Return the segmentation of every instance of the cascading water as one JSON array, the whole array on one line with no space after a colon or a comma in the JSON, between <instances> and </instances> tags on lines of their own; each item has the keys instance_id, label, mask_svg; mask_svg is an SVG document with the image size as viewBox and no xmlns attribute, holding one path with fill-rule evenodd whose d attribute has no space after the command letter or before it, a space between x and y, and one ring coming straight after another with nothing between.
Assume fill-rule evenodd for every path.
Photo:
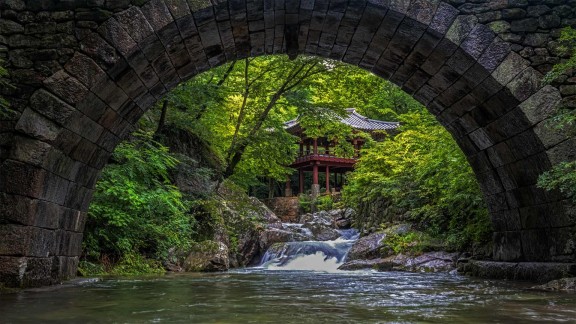
<instances>
[{"instance_id":1,"label":"cascading water","mask_svg":"<svg viewBox=\"0 0 576 324\"><path fill-rule=\"evenodd\" d=\"M277 243L272 245L266 252L262 258L259 267L269 270L307 270L312 271L335 272L340 270L336 269L343 263L346 255L354 243L359 238L359 233L354 229L348 229L346 230L337 230L341 235L338 239L327 241L308 241ZM287 227L301 227L301 224L282 224Z\"/></svg>"}]
</instances>

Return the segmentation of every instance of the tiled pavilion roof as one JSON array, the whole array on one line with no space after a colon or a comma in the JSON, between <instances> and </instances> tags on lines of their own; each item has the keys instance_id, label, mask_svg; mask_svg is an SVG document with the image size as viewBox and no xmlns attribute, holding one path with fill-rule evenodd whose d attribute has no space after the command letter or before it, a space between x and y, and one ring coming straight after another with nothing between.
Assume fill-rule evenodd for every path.
<instances>
[{"instance_id":1,"label":"tiled pavilion roof","mask_svg":"<svg viewBox=\"0 0 576 324\"><path fill-rule=\"evenodd\" d=\"M354 108L347 108L346 110L349 116L343 117L339 117L341 122L355 129L364 131L387 130L392 130L398 128L401 124L398 122L392 122L370 119L357 113ZM299 130L299 119L298 118L291 120L284 123L285 129L289 132L291 132Z\"/></svg>"}]
</instances>

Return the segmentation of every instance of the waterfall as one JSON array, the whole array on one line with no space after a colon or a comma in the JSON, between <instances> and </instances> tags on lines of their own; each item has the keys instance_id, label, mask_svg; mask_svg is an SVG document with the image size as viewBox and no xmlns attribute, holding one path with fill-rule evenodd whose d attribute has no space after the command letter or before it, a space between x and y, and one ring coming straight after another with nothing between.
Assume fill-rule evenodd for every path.
<instances>
[{"instance_id":1,"label":"waterfall","mask_svg":"<svg viewBox=\"0 0 576 324\"><path fill-rule=\"evenodd\" d=\"M357 231L352 228L347 230L339 230L341 235L338 239L329 241L307 241L276 243L271 246L266 252L262 258L259 267L270 270L302 270L332 272L336 272L338 267L343 263L346 255L359 235Z\"/></svg>"}]
</instances>

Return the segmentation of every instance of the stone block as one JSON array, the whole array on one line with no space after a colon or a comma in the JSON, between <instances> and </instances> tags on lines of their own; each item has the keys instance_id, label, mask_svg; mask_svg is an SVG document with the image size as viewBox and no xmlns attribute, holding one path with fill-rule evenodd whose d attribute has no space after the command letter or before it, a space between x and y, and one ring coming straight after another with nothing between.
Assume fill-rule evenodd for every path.
<instances>
[{"instance_id":1,"label":"stone block","mask_svg":"<svg viewBox=\"0 0 576 324\"><path fill-rule=\"evenodd\" d=\"M73 257L57 256L52 259L51 276L54 280L66 280L73 279L76 275L78 265L79 261L79 258L75 256Z\"/></svg>"},{"instance_id":2,"label":"stone block","mask_svg":"<svg viewBox=\"0 0 576 324\"><path fill-rule=\"evenodd\" d=\"M47 172L43 186L42 194L40 198L53 202L60 205L64 203L68 189L71 184L70 181L60 176L53 173Z\"/></svg>"},{"instance_id":3,"label":"stone block","mask_svg":"<svg viewBox=\"0 0 576 324\"><path fill-rule=\"evenodd\" d=\"M445 37L457 45L461 44L462 42L474 28L477 24L477 18L472 15L465 16L461 15L459 17L458 15L449 29L446 33Z\"/></svg>"},{"instance_id":4,"label":"stone block","mask_svg":"<svg viewBox=\"0 0 576 324\"><path fill-rule=\"evenodd\" d=\"M137 44L130 36L118 21L114 19L110 19L98 29L99 34L122 55L125 57L129 57L133 52L137 50Z\"/></svg>"},{"instance_id":5,"label":"stone block","mask_svg":"<svg viewBox=\"0 0 576 324\"><path fill-rule=\"evenodd\" d=\"M494 145L495 144L488 133L487 133L485 129L481 128L479 128L473 132L469 134L469 136L473 143L477 146L479 150L484 150Z\"/></svg>"},{"instance_id":6,"label":"stone block","mask_svg":"<svg viewBox=\"0 0 576 324\"><path fill-rule=\"evenodd\" d=\"M100 82L104 78L106 78L106 74L95 61L84 55L78 52L75 52L73 57L67 62L65 66L65 70L81 82L85 87L89 88L93 87L96 83Z\"/></svg>"},{"instance_id":7,"label":"stone block","mask_svg":"<svg viewBox=\"0 0 576 324\"><path fill-rule=\"evenodd\" d=\"M539 25L539 20L536 18L528 18L524 19L512 21L511 26L511 31L516 33L517 32L534 32L538 29Z\"/></svg>"},{"instance_id":8,"label":"stone block","mask_svg":"<svg viewBox=\"0 0 576 324\"><path fill-rule=\"evenodd\" d=\"M76 110L71 106L67 104L52 94L42 89L40 89L34 93L30 99L30 104L32 108L43 115L47 117L51 120L61 125L65 123L72 115ZM61 90L59 85L56 89ZM70 99L70 101L74 101L76 99ZM75 96L72 93L71 96Z\"/></svg>"},{"instance_id":9,"label":"stone block","mask_svg":"<svg viewBox=\"0 0 576 324\"><path fill-rule=\"evenodd\" d=\"M15 129L40 140L45 141L49 143L55 140L60 132L62 128L51 120L39 114L28 108L26 108L22 114L15 127Z\"/></svg>"},{"instance_id":10,"label":"stone block","mask_svg":"<svg viewBox=\"0 0 576 324\"><path fill-rule=\"evenodd\" d=\"M127 96L123 90L119 87L111 80L106 80L106 82L102 82L92 88L91 91L95 94L104 102L113 109L119 109L125 102L129 100L128 96Z\"/></svg>"},{"instance_id":11,"label":"stone block","mask_svg":"<svg viewBox=\"0 0 576 324\"><path fill-rule=\"evenodd\" d=\"M132 100L142 95L148 91L142 82L141 82L139 77L134 70L129 70L119 78L117 82L118 86L123 89L124 93L126 93Z\"/></svg>"},{"instance_id":12,"label":"stone block","mask_svg":"<svg viewBox=\"0 0 576 324\"><path fill-rule=\"evenodd\" d=\"M407 8L406 15L411 18L415 19L415 20L427 25L431 23L434 18L438 19L435 13L438 7L440 2L436 1L417 0L410 2L410 6Z\"/></svg>"},{"instance_id":13,"label":"stone block","mask_svg":"<svg viewBox=\"0 0 576 324\"><path fill-rule=\"evenodd\" d=\"M493 236L493 256L494 260L501 261L517 261L523 258L522 244L522 240L520 232L516 231L509 231L505 232L495 232Z\"/></svg>"},{"instance_id":14,"label":"stone block","mask_svg":"<svg viewBox=\"0 0 576 324\"><path fill-rule=\"evenodd\" d=\"M447 32L454 21L459 14L459 11L452 6L444 2L440 2L434 15L434 16L429 25L429 29L434 31L441 35L443 35Z\"/></svg>"},{"instance_id":15,"label":"stone block","mask_svg":"<svg viewBox=\"0 0 576 324\"><path fill-rule=\"evenodd\" d=\"M574 240L574 236L576 233L574 227L570 226L571 227L553 228L547 229L546 233L550 243L550 248L549 253L552 259L562 262L574 262L576 254L576 246ZM576 267L573 265L572 274L574 275L576 272Z\"/></svg>"},{"instance_id":16,"label":"stone block","mask_svg":"<svg viewBox=\"0 0 576 324\"><path fill-rule=\"evenodd\" d=\"M89 188L93 188L100 174L100 170L94 168L88 165L83 164L79 167L79 171L76 177L73 181L85 187Z\"/></svg>"},{"instance_id":17,"label":"stone block","mask_svg":"<svg viewBox=\"0 0 576 324\"><path fill-rule=\"evenodd\" d=\"M137 74L141 82L148 88L150 88L159 81L159 79L156 73L146 57L143 52L136 52L127 59L128 63L133 71Z\"/></svg>"},{"instance_id":18,"label":"stone block","mask_svg":"<svg viewBox=\"0 0 576 324\"><path fill-rule=\"evenodd\" d=\"M506 211L514 207L509 207L507 202L507 198L505 193L501 193L493 194L488 193L484 194L484 202L485 200L487 206L490 213L494 213L504 211Z\"/></svg>"},{"instance_id":19,"label":"stone block","mask_svg":"<svg viewBox=\"0 0 576 324\"><path fill-rule=\"evenodd\" d=\"M486 153L483 151L481 151L477 153L477 154L469 156L467 158L474 172L479 173L483 173L493 169L493 168L488 158Z\"/></svg>"},{"instance_id":20,"label":"stone block","mask_svg":"<svg viewBox=\"0 0 576 324\"><path fill-rule=\"evenodd\" d=\"M52 258L34 258L20 257L0 256L0 276L4 284L9 287L18 287L22 288L27 287L34 287L52 284L55 283L51 276L50 271L52 263Z\"/></svg>"},{"instance_id":21,"label":"stone block","mask_svg":"<svg viewBox=\"0 0 576 324\"><path fill-rule=\"evenodd\" d=\"M105 69L112 67L119 59L120 57L116 50L113 46L109 44L96 33L90 33L84 38L80 44L80 50L96 62Z\"/></svg>"},{"instance_id":22,"label":"stone block","mask_svg":"<svg viewBox=\"0 0 576 324\"><path fill-rule=\"evenodd\" d=\"M81 249L82 233L71 232L69 231L59 230L55 233L57 245L56 248L58 252L57 254L58 256L77 257L81 254Z\"/></svg>"},{"instance_id":23,"label":"stone block","mask_svg":"<svg viewBox=\"0 0 576 324\"><path fill-rule=\"evenodd\" d=\"M501 64L496 68L492 74L492 77L502 85L506 85L515 78L518 74L526 69L530 65L529 61L528 61L523 58L518 54L512 51Z\"/></svg>"},{"instance_id":24,"label":"stone block","mask_svg":"<svg viewBox=\"0 0 576 324\"><path fill-rule=\"evenodd\" d=\"M438 96L438 92L434 88L427 84L424 84L413 96L414 98L422 104L426 106L428 106L433 99L437 96Z\"/></svg>"},{"instance_id":25,"label":"stone block","mask_svg":"<svg viewBox=\"0 0 576 324\"><path fill-rule=\"evenodd\" d=\"M428 85L430 85L438 94L450 87L453 83L457 81L461 75L454 69L446 65L445 65L428 81Z\"/></svg>"},{"instance_id":26,"label":"stone block","mask_svg":"<svg viewBox=\"0 0 576 324\"><path fill-rule=\"evenodd\" d=\"M36 166L42 166L49 152L52 148L51 145L41 141L27 137L19 136L17 135L12 138L13 144L11 150L7 157L13 160L27 163Z\"/></svg>"},{"instance_id":27,"label":"stone block","mask_svg":"<svg viewBox=\"0 0 576 324\"><path fill-rule=\"evenodd\" d=\"M485 195L491 195L503 192L504 190L499 174L495 170L491 170L483 173L477 173L476 176L478 180L479 185Z\"/></svg>"},{"instance_id":28,"label":"stone block","mask_svg":"<svg viewBox=\"0 0 576 324\"><path fill-rule=\"evenodd\" d=\"M142 12L153 29L158 32L167 25L175 21L164 1L160 0L151 0L141 7Z\"/></svg>"},{"instance_id":29,"label":"stone block","mask_svg":"<svg viewBox=\"0 0 576 324\"><path fill-rule=\"evenodd\" d=\"M0 219L16 224L33 226L51 229L57 228L58 226L59 210L60 212L59 206L45 201L33 199L18 195L0 194Z\"/></svg>"},{"instance_id":30,"label":"stone block","mask_svg":"<svg viewBox=\"0 0 576 324\"><path fill-rule=\"evenodd\" d=\"M506 86L519 101L523 101L527 99L541 88L542 84L541 82L543 75L539 72L531 68L527 68L519 74Z\"/></svg>"},{"instance_id":31,"label":"stone block","mask_svg":"<svg viewBox=\"0 0 576 324\"><path fill-rule=\"evenodd\" d=\"M97 141L103 131L103 127L89 117L79 112L76 117L70 119L65 125L65 127L75 133L80 135L85 138L94 143Z\"/></svg>"},{"instance_id":32,"label":"stone block","mask_svg":"<svg viewBox=\"0 0 576 324\"><path fill-rule=\"evenodd\" d=\"M4 160L1 167L2 171L0 174L0 191L20 195L37 198L41 197L43 184L46 176L46 171L38 167L36 167L26 163L9 160Z\"/></svg>"},{"instance_id":33,"label":"stone block","mask_svg":"<svg viewBox=\"0 0 576 324\"><path fill-rule=\"evenodd\" d=\"M508 139L505 142L512 152L516 159L522 159L540 152L544 150L542 143L532 130L528 130Z\"/></svg>"},{"instance_id":34,"label":"stone block","mask_svg":"<svg viewBox=\"0 0 576 324\"><path fill-rule=\"evenodd\" d=\"M60 70L48 78L44 81L44 85L53 93L68 103L74 105L80 102L85 99L88 94L88 89L81 83L79 81L62 70Z\"/></svg>"},{"instance_id":35,"label":"stone block","mask_svg":"<svg viewBox=\"0 0 576 324\"><path fill-rule=\"evenodd\" d=\"M150 62L151 62L158 58L161 54L165 53L166 50L159 38L154 34L150 35L150 36L139 42L139 47L141 48L142 52Z\"/></svg>"},{"instance_id":36,"label":"stone block","mask_svg":"<svg viewBox=\"0 0 576 324\"><path fill-rule=\"evenodd\" d=\"M108 130L105 129L101 136L96 144L97 144L102 148L110 153L113 152L113 151L117 144L120 140L117 135Z\"/></svg>"},{"instance_id":37,"label":"stone block","mask_svg":"<svg viewBox=\"0 0 576 324\"><path fill-rule=\"evenodd\" d=\"M499 167L503 165L508 164L516 160L515 156L505 142L502 142L490 147L486 150L489 159L494 167Z\"/></svg>"},{"instance_id":38,"label":"stone block","mask_svg":"<svg viewBox=\"0 0 576 324\"><path fill-rule=\"evenodd\" d=\"M68 156L82 138L81 136L67 129L63 129L58 135L56 139L53 144L54 147L62 152Z\"/></svg>"},{"instance_id":39,"label":"stone block","mask_svg":"<svg viewBox=\"0 0 576 324\"><path fill-rule=\"evenodd\" d=\"M563 162L567 162L576 160L576 137L573 137L547 150L546 153L550 161L553 165Z\"/></svg>"},{"instance_id":40,"label":"stone block","mask_svg":"<svg viewBox=\"0 0 576 324\"><path fill-rule=\"evenodd\" d=\"M179 83L179 77L170 60L169 56L165 53L161 55L155 60L151 63L158 76L164 85L168 88L170 84L173 84L174 82ZM154 87L149 91L154 94L155 92Z\"/></svg>"},{"instance_id":41,"label":"stone block","mask_svg":"<svg viewBox=\"0 0 576 324\"><path fill-rule=\"evenodd\" d=\"M86 139L82 138L81 140L72 151L70 157L75 160L86 164L90 164L93 154L100 148L95 144Z\"/></svg>"},{"instance_id":42,"label":"stone block","mask_svg":"<svg viewBox=\"0 0 576 324\"><path fill-rule=\"evenodd\" d=\"M544 147L548 149L570 138L566 132L555 127L556 123L554 116L541 122L534 126L533 130L534 134L538 137Z\"/></svg>"},{"instance_id":43,"label":"stone block","mask_svg":"<svg viewBox=\"0 0 576 324\"><path fill-rule=\"evenodd\" d=\"M525 259L533 261L551 261L550 248L550 241L546 229L535 229L533 230L525 230L521 231L522 247L523 252Z\"/></svg>"},{"instance_id":44,"label":"stone block","mask_svg":"<svg viewBox=\"0 0 576 324\"><path fill-rule=\"evenodd\" d=\"M493 42L496 36L490 29L484 25L477 24L471 31L461 44L461 48L472 57L476 59L480 58L483 53Z\"/></svg>"},{"instance_id":45,"label":"stone block","mask_svg":"<svg viewBox=\"0 0 576 324\"><path fill-rule=\"evenodd\" d=\"M564 227L572 225L565 214L564 203L559 202L545 204L527 207L520 209L523 229L540 229L552 227Z\"/></svg>"},{"instance_id":46,"label":"stone block","mask_svg":"<svg viewBox=\"0 0 576 324\"><path fill-rule=\"evenodd\" d=\"M491 134L495 141L499 142L507 139L513 136L525 131L533 126L526 118L523 112L518 108L516 108L511 111L507 113L493 122L486 126L486 131Z\"/></svg>"},{"instance_id":47,"label":"stone block","mask_svg":"<svg viewBox=\"0 0 576 324\"><path fill-rule=\"evenodd\" d=\"M56 149L52 149L47 155L43 162L43 166L46 170L51 172L59 176L68 180L73 180L76 176L79 170L79 164L70 158L61 151Z\"/></svg>"},{"instance_id":48,"label":"stone block","mask_svg":"<svg viewBox=\"0 0 576 324\"><path fill-rule=\"evenodd\" d=\"M172 15L175 19L178 19L191 13L188 4L186 0L166 0L165 3Z\"/></svg>"},{"instance_id":49,"label":"stone block","mask_svg":"<svg viewBox=\"0 0 576 324\"><path fill-rule=\"evenodd\" d=\"M558 105L562 98L558 90L550 85L547 85L531 96L522 102L519 106L524 113L527 119L533 124L535 124L543 120L552 116L557 110Z\"/></svg>"},{"instance_id":50,"label":"stone block","mask_svg":"<svg viewBox=\"0 0 576 324\"><path fill-rule=\"evenodd\" d=\"M433 52L429 55L427 60L421 65L421 69L428 74L432 76L436 74L449 58L451 57L458 47L451 41L446 39L442 39L440 43L436 46Z\"/></svg>"},{"instance_id":51,"label":"stone block","mask_svg":"<svg viewBox=\"0 0 576 324\"><path fill-rule=\"evenodd\" d=\"M0 243L0 255L5 256L18 256L41 257L47 257L54 252L54 231L31 226L26 226L10 224L5 224L0 227L0 235L3 239Z\"/></svg>"}]
</instances>

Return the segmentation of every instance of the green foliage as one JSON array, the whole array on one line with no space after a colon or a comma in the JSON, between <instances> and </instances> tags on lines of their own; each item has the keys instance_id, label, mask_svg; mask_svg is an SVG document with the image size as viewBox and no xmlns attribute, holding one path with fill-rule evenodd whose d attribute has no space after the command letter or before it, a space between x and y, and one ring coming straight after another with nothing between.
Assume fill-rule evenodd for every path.
<instances>
[{"instance_id":1,"label":"green foliage","mask_svg":"<svg viewBox=\"0 0 576 324\"><path fill-rule=\"evenodd\" d=\"M550 170L541 175L538 180L538 186L545 189L550 190L558 189L574 202L576 202L576 161L572 161L570 162L563 162L556 165Z\"/></svg>"},{"instance_id":2,"label":"green foliage","mask_svg":"<svg viewBox=\"0 0 576 324\"><path fill-rule=\"evenodd\" d=\"M310 195L305 194L301 194L299 197L299 204L300 208L304 213L317 212L317 211L330 210L336 208L336 203L335 199L330 195L322 195L318 196L314 201Z\"/></svg>"},{"instance_id":3,"label":"green foliage","mask_svg":"<svg viewBox=\"0 0 576 324\"><path fill-rule=\"evenodd\" d=\"M142 263L143 268L138 267L142 255L158 259L167 257L172 249L181 249L190 245L194 227L194 219L187 213L189 206L177 188L170 183L169 172L179 162L169 153L167 148L152 140L151 134L136 133L133 140L121 143L116 149L113 156L114 162L106 166L96 187L92 203L90 207L85 240L84 239L85 254L92 260L99 260L105 256L119 262L120 272L130 272L132 267L137 272L156 269L147 262Z\"/></svg>"},{"instance_id":4,"label":"green foliage","mask_svg":"<svg viewBox=\"0 0 576 324\"><path fill-rule=\"evenodd\" d=\"M560 44L558 51L564 55L568 56L568 59L564 61L553 66L552 70L545 75L544 81L549 83L553 81L563 74L570 70L574 69L576 66L576 29L569 27L565 27L562 31L559 39L558 40Z\"/></svg>"},{"instance_id":5,"label":"green foliage","mask_svg":"<svg viewBox=\"0 0 576 324\"><path fill-rule=\"evenodd\" d=\"M427 234L420 232L411 231L403 234L391 233L387 234L386 239L386 245L392 249L395 254L403 253L404 254L418 254L423 253L427 244L431 239Z\"/></svg>"},{"instance_id":6,"label":"green foliage","mask_svg":"<svg viewBox=\"0 0 576 324\"><path fill-rule=\"evenodd\" d=\"M399 115L399 119L403 122L402 131L394 137L390 137L363 150L362 155L356 169L349 177L349 183L344 189L344 196L349 206L357 206L382 198L388 201L389 205L404 212L402 216L404 221L411 221L432 235L450 238L449 243L456 244L455 248L463 248L478 240L488 241L490 230L488 216L476 179L464 155L447 131L427 112L422 110ZM357 219L358 226L363 221Z\"/></svg>"},{"instance_id":7,"label":"green foliage","mask_svg":"<svg viewBox=\"0 0 576 324\"><path fill-rule=\"evenodd\" d=\"M310 213L312 210L312 200L310 196L310 195L305 194L301 194L298 196L299 200L299 206L301 210L305 213Z\"/></svg>"},{"instance_id":8,"label":"green foliage","mask_svg":"<svg viewBox=\"0 0 576 324\"><path fill-rule=\"evenodd\" d=\"M318 197L314 203L315 205L315 211L329 210L333 209L334 204L334 200L333 200L331 195L322 195Z\"/></svg>"},{"instance_id":9,"label":"green foliage","mask_svg":"<svg viewBox=\"0 0 576 324\"><path fill-rule=\"evenodd\" d=\"M559 190L575 203L576 201L576 161L564 162L554 165L551 170L544 173L539 177L537 185L542 188L549 190ZM552 82L560 76L576 68L576 29L571 27L567 27L562 30L561 36L559 39L561 45L559 50L570 58L553 66L553 68L545 77L545 81ZM565 133L570 136L576 136L576 110L563 109L558 112L547 125Z\"/></svg>"}]
</instances>

